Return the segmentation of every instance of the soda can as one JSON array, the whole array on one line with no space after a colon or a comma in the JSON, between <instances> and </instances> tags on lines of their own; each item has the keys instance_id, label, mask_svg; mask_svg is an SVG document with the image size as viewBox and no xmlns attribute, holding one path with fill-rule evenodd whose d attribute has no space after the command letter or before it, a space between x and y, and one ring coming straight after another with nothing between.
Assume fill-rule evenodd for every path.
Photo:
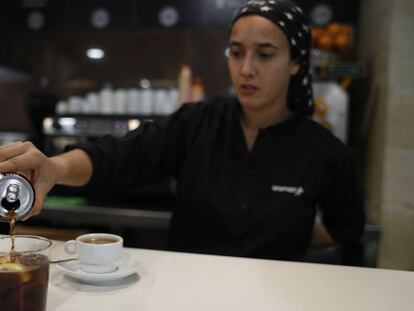
<instances>
[{"instance_id":1,"label":"soda can","mask_svg":"<svg viewBox=\"0 0 414 311\"><path fill-rule=\"evenodd\" d=\"M0 175L0 221L8 222L8 215L9 211L14 210L15 220L18 221L22 219L32 210L35 200L35 192L33 186L27 178L18 173L5 173Z\"/></svg>"}]
</instances>

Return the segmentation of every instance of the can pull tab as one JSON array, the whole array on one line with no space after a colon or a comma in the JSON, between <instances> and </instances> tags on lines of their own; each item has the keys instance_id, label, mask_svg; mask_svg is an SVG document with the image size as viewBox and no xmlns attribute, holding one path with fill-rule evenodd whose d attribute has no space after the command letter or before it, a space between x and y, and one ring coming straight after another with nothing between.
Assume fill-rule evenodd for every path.
<instances>
[{"instance_id":1,"label":"can pull tab","mask_svg":"<svg viewBox=\"0 0 414 311\"><path fill-rule=\"evenodd\" d=\"M1 204L5 209L10 210L15 210L19 208L20 206L19 194L20 188L18 184L14 183L10 183L6 190L6 194L4 198L2 199Z\"/></svg>"}]
</instances>

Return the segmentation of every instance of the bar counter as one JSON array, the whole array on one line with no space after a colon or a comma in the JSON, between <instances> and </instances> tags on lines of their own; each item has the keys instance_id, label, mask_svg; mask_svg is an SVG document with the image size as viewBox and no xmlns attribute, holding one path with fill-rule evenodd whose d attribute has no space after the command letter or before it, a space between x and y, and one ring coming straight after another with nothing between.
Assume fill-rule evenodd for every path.
<instances>
[{"instance_id":1,"label":"bar counter","mask_svg":"<svg viewBox=\"0 0 414 311\"><path fill-rule=\"evenodd\" d=\"M138 264L137 273L108 284L91 284L71 278L58 269L55 264L51 264L51 270L48 297L48 311L96 310L105 311L138 310L142 311L177 310L183 311L224 310L264 310L344 311L389 310L412 310L414 303L414 272L289 262L239 258L126 248L125 252L137 260ZM63 253L63 242L54 241L53 259L61 258Z\"/></svg>"}]
</instances>

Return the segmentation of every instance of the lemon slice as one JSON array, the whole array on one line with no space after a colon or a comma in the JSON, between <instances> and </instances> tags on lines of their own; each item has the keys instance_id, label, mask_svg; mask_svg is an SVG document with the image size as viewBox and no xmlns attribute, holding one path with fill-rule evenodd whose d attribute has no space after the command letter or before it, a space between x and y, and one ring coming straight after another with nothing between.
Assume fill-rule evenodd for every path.
<instances>
[{"instance_id":1,"label":"lemon slice","mask_svg":"<svg viewBox=\"0 0 414 311\"><path fill-rule=\"evenodd\" d=\"M25 266L19 263L1 263L0 266L0 271L20 272L21 272L26 270Z\"/></svg>"},{"instance_id":2,"label":"lemon slice","mask_svg":"<svg viewBox=\"0 0 414 311\"><path fill-rule=\"evenodd\" d=\"M31 275L30 271L28 271L25 265L18 263L11 263L7 262L5 263L0 263L0 273L3 272L13 272L18 273L18 278L19 278L21 282L25 283L31 279Z\"/></svg>"}]
</instances>

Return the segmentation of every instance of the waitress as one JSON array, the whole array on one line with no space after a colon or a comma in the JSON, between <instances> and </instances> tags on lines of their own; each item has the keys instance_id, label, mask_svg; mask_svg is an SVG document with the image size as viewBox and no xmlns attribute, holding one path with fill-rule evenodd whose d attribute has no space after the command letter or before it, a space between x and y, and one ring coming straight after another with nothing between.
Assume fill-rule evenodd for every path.
<instances>
[{"instance_id":1,"label":"waitress","mask_svg":"<svg viewBox=\"0 0 414 311\"><path fill-rule=\"evenodd\" d=\"M363 233L364 213L358 199L355 173L349 150L327 130L308 118L312 113L312 93L309 63L311 44L310 30L304 15L298 6L287 0L270 1L250 1L239 9L231 24L227 51L229 72L237 98L219 98L193 105L185 105L163 122L145 123L122 138L105 136L99 142L70 146L71 151L49 159L29 143L18 143L0 147L0 172L20 171L31 177L37 192L34 214L40 212L44 197L55 184L84 186L91 192L116 194L130 188L151 183L172 175L177 181L176 205L173 212L170 235L170 246L172 250L235 256L290 260L302 260L312 239L316 209L321 209L323 223L327 230L327 239L342 244L357 243Z\"/></svg>"}]
</instances>

